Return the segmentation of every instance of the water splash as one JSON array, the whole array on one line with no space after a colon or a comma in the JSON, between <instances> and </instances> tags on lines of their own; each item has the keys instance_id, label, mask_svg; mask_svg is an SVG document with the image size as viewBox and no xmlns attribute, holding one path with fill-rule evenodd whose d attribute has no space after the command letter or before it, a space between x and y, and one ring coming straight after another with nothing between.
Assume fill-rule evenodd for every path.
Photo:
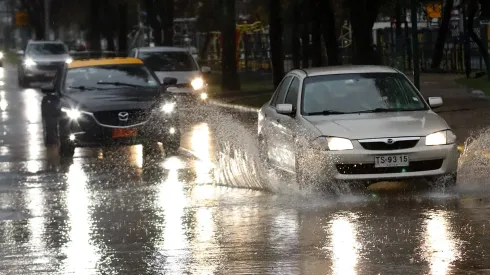
<instances>
[{"instance_id":1,"label":"water splash","mask_svg":"<svg viewBox=\"0 0 490 275\"><path fill-rule=\"evenodd\" d=\"M487 187L490 183L489 177L490 175L490 128L479 131L466 140L465 144L465 148L461 155L460 154L458 169L458 185L465 189L480 188L482 185Z\"/></svg>"}]
</instances>

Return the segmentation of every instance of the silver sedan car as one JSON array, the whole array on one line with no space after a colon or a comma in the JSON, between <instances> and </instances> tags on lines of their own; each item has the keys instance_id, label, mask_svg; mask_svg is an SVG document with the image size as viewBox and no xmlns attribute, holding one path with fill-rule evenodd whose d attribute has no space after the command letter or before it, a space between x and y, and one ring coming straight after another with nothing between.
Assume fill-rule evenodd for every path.
<instances>
[{"instance_id":1,"label":"silver sedan car","mask_svg":"<svg viewBox=\"0 0 490 275\"><path fill-rule=\"evenodd\" d=\"M295 174L300 187L312 184L327 185L332 182L345 184L362 182L366 186L375 182L422 178L438 184L442 183L447 186L454 185L456 181L458 154L455 135L445 121L431 109L442 106L443 102L440 97L432 97L425 100L418 90L404 74L392 68L379 66L340 66L291 71L285 76L272 97L260 110L258 121L258 132L261 156L270 166Z\"/></svg>"}]
</instances>

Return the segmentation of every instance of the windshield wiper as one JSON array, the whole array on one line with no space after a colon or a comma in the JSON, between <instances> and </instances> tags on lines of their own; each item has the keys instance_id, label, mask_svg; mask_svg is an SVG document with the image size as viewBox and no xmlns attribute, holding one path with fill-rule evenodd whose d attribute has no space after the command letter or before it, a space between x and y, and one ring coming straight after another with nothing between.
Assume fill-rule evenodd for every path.
<instances>
[{"instance_id":1,"label":"windshield wiper","mask_svg":"<svg viewBox=\"0 0 490 275\"><path fill-rule=\"evenodd\" d=\"M76 89L81 91L90 90L95 90L98 88L86 86L69 86L68 88L72 89Z\"/></svg>"},{"instance_id":2,"label":"windshield wiper","mask_svg":"<svg viewBox=\"0 0 490 275\"><path fill-rule=\"evenodd\" d=\"M134 87L138 88L142 87L146 87L145 86L128 83L122 82L111 82L99 81L101 82L97 82L97 84L102 85L110 85L121 86Z\"/></svg>"},{"instance_id":3,"label":"windshield wiper","mask_svg":"<svg viewBox=\"0 0 490 275\"><path fill-rule=\"evenodd\" d=\"M421 111L426 109L412 109L394 108L374 108L376 109L368 110L364 110L352 113L373 113L390 112L395 112L412 111Z\"/></svg>"},{"instance_id":4,"label":"windshield wiper","mask_svg":"<svg viewBox=\"0 0 490 275\"><path fill-rule=\"evenodd\" d=\"M321 115L334 115L347 114L344 112L342 112L330 110L326 110L319 112L314 112L308 113L306 114L310 116Z\"/></svg>"}]
</instances>

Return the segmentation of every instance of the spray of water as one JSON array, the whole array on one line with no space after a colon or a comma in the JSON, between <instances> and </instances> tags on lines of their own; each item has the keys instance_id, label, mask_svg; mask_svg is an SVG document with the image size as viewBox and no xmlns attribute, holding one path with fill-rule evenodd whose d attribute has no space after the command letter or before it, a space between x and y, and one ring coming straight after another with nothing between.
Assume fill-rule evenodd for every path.
<instances>
[{"instance_id":1,"label":"spray of water","mask_svg":"<svg viewBox=\"0 0 490 275\"><path fill-rule=\"evenodd\" d=\"M460 186L464 189L472 189L484 186L488 186L490 183L490 129L484 129L471 136L465 143L465 148L459 159L458 172L458 186Z\"/></svg>"}]
</instances>

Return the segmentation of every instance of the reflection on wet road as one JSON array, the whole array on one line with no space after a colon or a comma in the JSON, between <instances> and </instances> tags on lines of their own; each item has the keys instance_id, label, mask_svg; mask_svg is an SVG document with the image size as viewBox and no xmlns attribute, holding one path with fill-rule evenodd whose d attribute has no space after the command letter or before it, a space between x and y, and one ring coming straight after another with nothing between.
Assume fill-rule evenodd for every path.
<instances>
[{"instance_id":1,"label":"reflection on wet road","mask_svg":"<svg viewBox=\"0 0 490 275\"><path fill-rule=\"evenodd\" d=\"M454 193L420 190L407 192L380 188L357 194L348 194L335 198L318 195L306 197L286 191L273 193L259 189L281 189L287 179L278 177L266 182L259 176L261 167L256 162L255 138L251 133L255 128L246 115L220 112L207 107L191 115L182 114L187 121L184 127L183 146L181 156L154 160L144 159L141 146L109 150L95 149L77 149L75 157L71 162L59 159L56 153L43 147L39 102L42 94L35 89L18 89L14 70L2 75L0 90L0 274L289 274L469 274L473 271L482 273L490 271L490 202L484 188L478 191L479 196L464 192Z\"/></svg>"}]
</instances>

